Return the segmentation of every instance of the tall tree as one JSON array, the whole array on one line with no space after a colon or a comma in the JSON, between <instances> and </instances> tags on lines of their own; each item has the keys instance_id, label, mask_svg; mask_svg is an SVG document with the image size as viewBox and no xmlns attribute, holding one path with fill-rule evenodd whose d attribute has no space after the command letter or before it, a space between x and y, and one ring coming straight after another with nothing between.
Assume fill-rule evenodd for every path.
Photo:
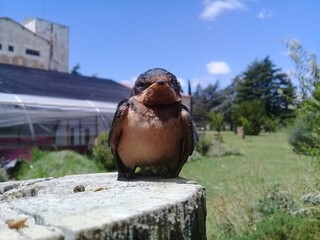
<instances>
[{"instance_id":1,"label":"tall tree","mask_svg":"<svg viewBox=\"0 0 320 240\"><path fill-rule=\"evenodd\" d=\"M296 40L292 40L285 43L290 53L289 55L295 66L295 70L296 70L294 74L298 81L301 94L301 99L302 101L312 96L313 93L320 81L320 67L318 63L316 55L311 53L308 53L300 42Z\"/></svg>"},{"instance_id":2,"label":"tall tree","mask_svg":"<svg viewBox=\"0 0 320 240\"><path fill-rule=\"evenodd\" d=\"M221 104L222 100L222 93L220 89L219 88L219 83L218 81L213 84L209 84L206 88L203 89L200 84L196 87L196 91L194 92L192 100L193 118L195 122L199 125L205 125L207 120L207 116L206 118L207 113L213 109L217 106Z\"/></svg>"},{"instance_id":3,"label":"tall tree","mask_svg":"<svg viewBox=\"0 0 320 240\"><path fill-rule=\"evenodd\" d=\"M247 69L243 74L242 79L238 85L237 90L236 101L237 103L254 101L254 100L258 100L262 102L264 106L266 114L270 116L278 117L282 119L286 118L293 114L293 110L289 106L293 104L295 97L295 89L289 77L272 63L269 57L267 57L261 61L255 61L249 65Z\"/></svg>"},{"instance_id":4,"label":"tall tree","mask_svg":"<svg viewBox=\"0 0 320 240\"><path fill-rule=\"evenodd\" d=\"M213 108L214 111L223 114L224 122L228 124L232 130L234 126L234 121L232 113L232 109L235 103L235 100L237 91L237 87L240 81L241 81L240 76L237 76L230 81L232 81L230 85L220 91L219 94L221 97L221 102Z\"/></svg>"}]
</instances>

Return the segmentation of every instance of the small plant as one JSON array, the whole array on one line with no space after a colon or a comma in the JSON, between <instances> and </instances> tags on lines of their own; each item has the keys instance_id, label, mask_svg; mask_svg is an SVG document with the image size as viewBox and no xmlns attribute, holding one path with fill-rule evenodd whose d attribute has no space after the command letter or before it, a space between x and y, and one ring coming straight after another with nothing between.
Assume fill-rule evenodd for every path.
<instances>
[{"instance_id":1,"label":"small plant","mask_svg":"<svg viewBox=\"0 0 320 240\"><path fill-rule=\"evenodd\" d=\"M264 128L266 132L273 132L273 133L277 132L278 129L280 125L280 118L274 117L275 116L271 116L267 118L266 117L265 124Z\"/></svg>"},{"instance_id":2,"label":"small plant","mask_svg":"<svg viewBox=\"0 0 320 240\"><path fill-rule=\"evenodd\" d=\"M32 165L27 164L25 161L21 161L15 171L14 177L19 180L35 178L52 177L60 177L75 174L94 173L103 171L103 167L95 162L90 160L86 157L74 152L67 150L62 151L50 152L45 154L45 157L37 159L31 163Z\"/></svg>"},{"instance_id":3,"label":"small plant","mask_svg":"<svg viewBox=\"0 0 320 240\"><path fill-rule=\"evenodd\" d=\"M284 212L277 212L271 217L267 217L255 225L254 230L252 229L242 236L234 239L244 239L251 240L261 239L265 240L274 239L297 239L301 240L318 239L320 238L320 221L304 217L300 217L294 216Z\"/></svg>"},{"instance_id":4,"label":"small plant","mask_svg":"<svg viewBox=\"0 0 320 240\"><path fill-rule=\"evenodd\" d=\"M38 148L36 147L32 149L31 152L31 157L32 161L36 161L38 160L46 157L48 153L47 151L41 150Z\"/></svg>"},{"instance_id":5,"label":"small plant","mask_svg":"<svg viewBox=\"0 0 320 240\"><path fill-rule=\"evenodd\" d=\"M6 170L7 169L1 168L0 169L0 182L4 182L8 180L8 176Z\"/></svg>"},{"instance_id":6,"label":"small plant","mask_svg":"<svg viewBox=\"0 0 320 240\"><path fill-rule=\"evenodd\" d=\"M212 140L205 136L206 135L203 135L199 136L199 141L197 142L195 146L195 150L199 153L204 156L206 156L209 150L212 143Z\"/></svg>"},{"instance_id":7,"label":"small plant","mask_svg":"<svg viewBox=\"0 0 320 240\"><path fill-rule=\"evenodd\" d=\"M278 190L278 186L274 186L272 189L267 192L264 198L259 201L259 205L258 206L259 212L265 215L268 215L273 214L276 212L293 212L296 208L293 200L292 199L286 192Z\"/></svg>"},{"instance_id":8,"label":"small plant","mask_svg":"<svg viewBox=\"0 0 320 240\"><path fill-rule=\"evenodd\" d=\"M97 137L95 146L92 149L92 158L98 163L102 164L107 171L111 171L116 169L113 159L113 156L110 148L109 148L107 143L109 134L110 133L104 132Z\"/></svg>"},{"instance_id":9,"label":"small plant","mask_svg":"<svg viewBox=\"0 0 320 240\"><path fill-rule=\"evenodd\" d=\"M317 140L316 135L313 134L312 131L310 124L312 117L315 113L309 113L310 116L305 115L298 118L296 120L292 130L289 136L289 143L293 146L295 151L298 153L309 155L312 155L312 149L317 149Z\"/></svg>"},{"instance_id":10,"label":"small plant","mask_svg":"<svg viewBox=\"0 0 320 240\"><path fill-rule=\"evenodd\" d=\"M207 116L209 120L210 128L215 130L217 133L216 140L223 142L222 141L222 139L221 132L223 128L223 121L224 119L223 114L219 113L217 113L212 111L207 113Z\"/></svg>"}]
</instances>

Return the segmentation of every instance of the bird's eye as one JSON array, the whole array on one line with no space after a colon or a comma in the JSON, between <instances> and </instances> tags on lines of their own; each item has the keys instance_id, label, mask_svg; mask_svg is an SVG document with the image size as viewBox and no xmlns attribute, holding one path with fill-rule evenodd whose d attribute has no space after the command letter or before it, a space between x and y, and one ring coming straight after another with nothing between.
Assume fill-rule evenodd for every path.
<instances>
[{"instance_id":1,"label":"bird's eye","mask_svg":"<svg viewBox=\"0 0 320 240\"><path fill-rule=\"evenodd\" d=\"M142 89L144 88L146 84L144 83L146 82L140 82L137 84L137 88Z\"/></svg>"},{"instance_id":2,"label":"bird's eye","mask_svg":"<svg viewBox=\"0 0 320 240\"><path fill-rule=\"evenodd\" d=\"M177 80L178 79L172 79L170 82L171 87L175 89L177 92L181 92L182 90L180 84Z\"/></svg>"}]
</instances>

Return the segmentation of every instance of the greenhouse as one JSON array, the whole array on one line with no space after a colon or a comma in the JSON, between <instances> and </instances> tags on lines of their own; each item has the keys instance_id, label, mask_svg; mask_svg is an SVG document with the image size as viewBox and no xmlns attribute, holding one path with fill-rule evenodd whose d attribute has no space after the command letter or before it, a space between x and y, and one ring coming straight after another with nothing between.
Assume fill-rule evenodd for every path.
<instances>
[{"instance_id":1,"label":"greenhouse","mask_svg":"<svg viewBox=\"0 0 320 240\"><path fill-rule=\"evenodd\" d=\"M28 159L31 150L35 147L42 149L70 149L82 152L86 152L94 142L97 136L102 132L109 130L118 102L130 95L130 89L110 80L99 79L91 77L77 76L70 74L47 71L0 64L0 158L3 160Z\"/></svg>"}]
</instances>

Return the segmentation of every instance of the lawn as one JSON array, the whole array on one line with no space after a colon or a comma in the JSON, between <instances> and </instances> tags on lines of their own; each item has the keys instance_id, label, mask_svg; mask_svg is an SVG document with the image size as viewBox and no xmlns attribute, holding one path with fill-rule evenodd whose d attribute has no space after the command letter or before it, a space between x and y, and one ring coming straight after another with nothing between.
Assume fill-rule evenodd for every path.
<instances>
[{"instance_id":1,"label":"lawn","mask_svg":"<svg viewBox=\"0 0 320 240\"><path fill-rule=\"evenodd\" d=\"M244 140L240 139L232 132L222 132L224 144L228 147L239 150L243 155L218 157L204 157L198 160L189 161L184 167L180 175L182 177L194 180L205 187L207 192L207 235L208 239L225 239L230 236L239 235L252 224L254 218L258 218L252 210L265 195L272 189L283 191L294 199L300 199L303 193L310 191L315 191L316 181L316 173L310 163L309 159L299 156L292 151L292 147L287 143L287 131L282 131L275 134L261 134L258 136L247 136ZM213 133L207 132L206 137L214 138Z\"/></svg>"}]
</instances>

